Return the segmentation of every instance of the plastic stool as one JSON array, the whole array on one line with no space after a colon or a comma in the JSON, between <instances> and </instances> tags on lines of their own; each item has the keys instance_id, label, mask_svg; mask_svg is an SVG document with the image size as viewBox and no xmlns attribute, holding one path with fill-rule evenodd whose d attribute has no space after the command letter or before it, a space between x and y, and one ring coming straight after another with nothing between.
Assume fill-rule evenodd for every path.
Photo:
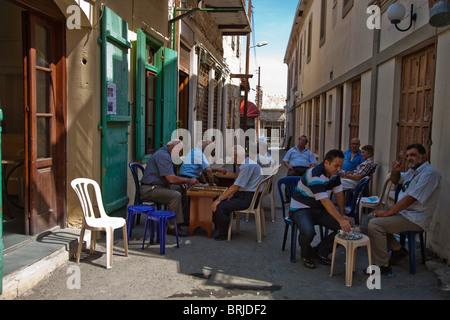
<instances>
[{"instance_id":1,"label":"plastic stool","mask_svg":"<svg viewBox=\"0 0 450 320\"><path fill-rule=\"evenodd\" d=\"M138 214L144 214L148 215L155 210L155 207L147 204L135 204L137 205L132 205L128 207L127 226L127 240L129 243L129 240L133 226L133 220L135 215Z\"/></svg>"},{"instance_id":2,"label":"plastic stool","mask_svg":"<svg viewBox=\"0 0 450 320\"><path fill-rule=\"evenodd\" d=\"M146 234L149 221L150 223L150 244L153 244L154 230L154 221L158 222L158 226L160 247L160 254L163 255L165 254L165 244L166 228L168 220L174 220L176 235L177 244L177 248L179 248L178 232L177 225L174 212L166 210L158 210L150 212L147 216L147 218L145 226L143 242L142 249L144 249Z\"/></svg>"},{"instance_id":3,"label":"plastic stool","mask_svg":"<svg viewBox=\"0 0 450 320\"><path fill-rule=\"evenodd\" d=\"M330 278L333 274L333 269L334 265L335 255L336 248L338 243L342 245L346 248L346 269L345 280L346 286L352 286L352 276L356 266L356 248L362 246L367 246L369 266L372 266L371 259L370 238L362 234L362 238L358 240L349 240L343 239L336 235L334 242L332 256L332 261L331 265Z\"/></svg>"}]
</instances>

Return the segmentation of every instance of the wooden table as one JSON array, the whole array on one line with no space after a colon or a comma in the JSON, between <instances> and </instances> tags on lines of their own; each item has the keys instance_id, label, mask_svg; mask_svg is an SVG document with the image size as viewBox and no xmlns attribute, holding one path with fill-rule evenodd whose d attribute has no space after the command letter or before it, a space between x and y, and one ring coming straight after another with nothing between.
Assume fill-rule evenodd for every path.
<instances>
[{"instance_id":1,"label":"wooden table","mask_svg":"<svg viewBox=\"0 0 450 320\"><path fill-rule=\"evenodd\" d=\"M208 233L208 237L211 238L212 236L212 224L213 220L212 207L212 203L214 199L222 194L227 188L225 187L203 186L193 186L187 190L186 195L190 197L190 213L189 232L192 237L193 232L197 227L201 227L205 228Z\"/></svg>"},{"instance_id":2,"label":"wooden table","mask_svg":"<svg viewBox=\"0 0 450 320\"><path fill-rule=\"evenodd\" d=\"M217 177L219 181L219 186L223 187L227 187L231 186L234 182L238 175L238 173L228 172L224 174L225 173L216 172L215 175L216 179Z\"/></svg>"}]
</instances>

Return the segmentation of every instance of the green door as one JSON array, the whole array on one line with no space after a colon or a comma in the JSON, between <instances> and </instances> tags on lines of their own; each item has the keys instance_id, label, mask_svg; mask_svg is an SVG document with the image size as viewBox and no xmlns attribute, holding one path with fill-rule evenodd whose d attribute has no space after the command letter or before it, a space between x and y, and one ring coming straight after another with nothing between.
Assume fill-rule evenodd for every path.
<instances>
[{"instance_id":1,"label":"green door","mask_svg":"<svg viewBox=\"0 0 450 320\"><path fill-rule=\"evenodd\" d=\"M105 210L110 215L125 217L126 207L129 201L127 194L127 171L128 149L128 127L131 121L128 98L128 50L132 47L128 40L128 24L106 6L103 13L102 26L102 119L100 128L102 135L102 157L101 161L102 177L102 194Z\"/></svg>"},{"instance_id":2,"label":"green door","mask_svg":"<svg viewBox=\"0 0 450 320\"><path fill-rule=\"evenodd\" d=\"M134 46L134 51L133 56L136 76L135 80L136 94L136 159L146 163L149 154L165 145L171 138L172 132L176 129L177 111L178 79L178 69L177 52L173 50L163 47L163 43L147 34L138 28L137 33L137 40Z\"/></svg>"}]
</instances>

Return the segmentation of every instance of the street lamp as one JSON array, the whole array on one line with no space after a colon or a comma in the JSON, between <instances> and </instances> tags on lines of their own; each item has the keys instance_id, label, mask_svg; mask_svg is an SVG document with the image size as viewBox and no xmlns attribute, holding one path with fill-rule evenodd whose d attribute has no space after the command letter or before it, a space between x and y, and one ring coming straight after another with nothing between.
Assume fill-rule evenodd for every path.
<instances>
[{"instance_id":1,"label":"street lamp","mask_svg":"<svg viewBox=\"0 0 450 320\"><path fill-rule=\"evenodd\" d=\"M415 5L411 4L410 19L410 24L408 28L404 29L398 28L398 24L402 21L406 14L406 8L400 3L395 3L391 5L390 5L387 11L387 17L391 22L391 23L395 25L396 29L402 32L408 31L412 26L413 22L417 19L417 15L414 11L414 6Z\"/></svg>"},{"instance_id":2,"label":"street lamp","mask_svg":"<svg viewBox=\"0 0 450 320\"><path fill-rule=\"evenodd\" d=\"M255 45L250 47L251 48L257 47L261 47L266 45L269 43L266 41L262 41Z\"/></svg>"}]
</instances>

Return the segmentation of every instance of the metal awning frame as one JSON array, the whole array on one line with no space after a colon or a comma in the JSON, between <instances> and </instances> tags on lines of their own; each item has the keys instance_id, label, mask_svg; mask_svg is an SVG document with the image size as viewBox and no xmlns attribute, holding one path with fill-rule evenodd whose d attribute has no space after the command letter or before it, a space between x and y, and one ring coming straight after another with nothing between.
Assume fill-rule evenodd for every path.
<instances>
[{"instance_id":1,"label":"metal awning frame","mask_svg":"<svg viewBox=\"0 0 450 320\"><path fill-rule=\"evenodd\" d=\"M170 24L174 23L179 20L189 16L197 12L221 13L225 13L246 12L244 7L223 7L207 8L195 7L193 8L178 8L174 9L175 17L169 21ZM236 31L236 33L232 32L227 32L223 35L246 35L251 32L250 23L243 25L218 25L219 29L233 29L240 30L244 29L248 27L250 29L247 31ZM183 12L182 14L177 16L177 12Z\"/></svg>"}]
</instances>

